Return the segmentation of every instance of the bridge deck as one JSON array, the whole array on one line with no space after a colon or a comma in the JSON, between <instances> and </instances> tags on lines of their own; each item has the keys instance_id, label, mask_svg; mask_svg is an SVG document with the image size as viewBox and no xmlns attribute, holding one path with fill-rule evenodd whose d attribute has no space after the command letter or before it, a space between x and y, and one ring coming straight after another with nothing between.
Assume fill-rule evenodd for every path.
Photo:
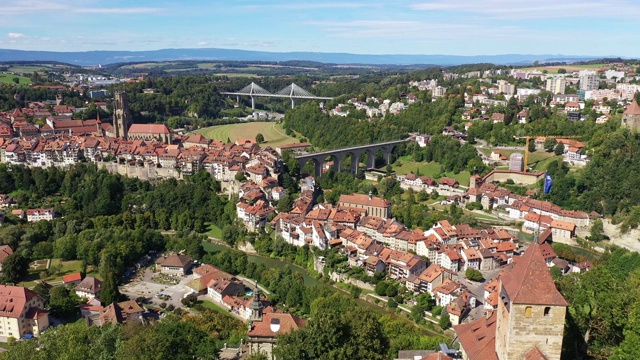
<instances>
[{"instance_id":1,"label":"bridge deck","mask_svg":"<svg viewBox=\"0 0 640 360\"><path fill-rule=\"evenodd\" d=\"M330 100L334 99L332 97L306 96L288 95L266 94L254 94L246 93L226 92L222 92L219 94L226 95L245 96L268 97L288 98L299 99L313 99Z\"/></svg>"},{"instance_id":2,"label":"bridge deck","mask_svg":"<svg viewBox=\"0 0 640 360\"><path fill-rule=\"evenodd\" d=\"M397 140L379 143L349 147L345 148L330 150L319 152L300 155L295 156L296 159L312 158L312 157L325 155L328 156L337 153L341 152L345 152L357 150L361 150L369 148L389 145L398 144L407 141L407 138L402 140Z\"/></svg>"}]
</instances>

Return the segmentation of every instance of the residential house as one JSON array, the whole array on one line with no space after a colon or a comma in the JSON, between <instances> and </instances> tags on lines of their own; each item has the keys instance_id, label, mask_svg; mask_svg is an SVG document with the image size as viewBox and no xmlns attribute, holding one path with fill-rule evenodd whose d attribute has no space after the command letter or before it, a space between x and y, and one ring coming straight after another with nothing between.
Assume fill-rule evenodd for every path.
<instances>
[{"instance_id":1,"label":"residential house","mask_svg":"<svg viewBox=\"0 0 640 360\"><path fill-rule=\"evenodd\" d=\"M157 271L168 274L173 275L185 276L190 269L192 265L192 260L190 256L184 255L174 254L167 257L162 256L155 261L156 269Z\"/></svg>"},{"instance_id":2,"label":"residential house","mask_svg":"<svg viewBox=\"0 0 640 360\"><path fill-rule=\"evenodd\" d=\"M49 208L41 209L43 208L40 208L36 209L29 209L26 211L27 219L30 222L36 222L42 220L51 220L55 217L55 213L53 208Z\"/></svg>"},{"instance_id":3,"label":"residential house","mask_svg":"<svg viewBox=\"0 0 640 360\"><path fill-rule=\"evenodd\" d=\"M99 297L102 286L102 281L94 277L86 277L79 283L78 283L74 290L78 297L82 298L91 299L95 297Z\"/></svg>"}]
</instances>

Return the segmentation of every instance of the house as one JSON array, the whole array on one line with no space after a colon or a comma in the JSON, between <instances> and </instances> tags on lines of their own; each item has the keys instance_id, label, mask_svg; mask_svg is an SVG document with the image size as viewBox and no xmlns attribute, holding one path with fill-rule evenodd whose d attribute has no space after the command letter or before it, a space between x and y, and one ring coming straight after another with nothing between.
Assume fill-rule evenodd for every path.
<instances>
[{"instance_id":1,"label":"house","mask_svg":"<svg viewBox=\"0 0 640 360\"><path fill-rule=\"evenodd\" d=\"M11 212L12 215L15 216L20 219L24 219L26 217L26 213L24 210L20 209L13 209Z\"/></svg>"},{"instance_id":2,"label":"house","mask_svg":"<svg viewBox=\"0 0 640 360\"><path fill-rule=\"evenodd\" d=\"M73 284L78 284L80 283L82 279L82 274L79 272L78 272L62 276L63 285L67 286Z\"/></svg>"},{"instance_id":3,"label":"house","mask_svg":"<svg viewBox=\"0 0 640 360\"><path fill-rule=\"evenodd\" d=\"M18 286L0 285L0 340L7 342L9 338L20 339L35 336L39 336L43 331L49 327L49 318L48 313L44 310L44 300L36 293L26 288Z\"/></svg>"},{"instance_id":4,"label":"house","mask_svg":"<svg viewBox=\"0 0 640 360\"><path fill-rule=\"evenodd\" d=\"M47 208L45 209L40 208L36 209L28 209L26 213L28 222L36 222L42 220L51 220L55 217L55 213L53 208Z\"/></svg>"},{"instance_id":5,"label":"house","mask_svg":"<svg viewBox=\"0 0 640 360\"><path fill-rule=\"evenodd\" d=\"M113 303L106 306L102 306L98 298L93 298L86 303L80 306L82 317L86 319L88 326L101 326L107 323L118 324L122 324L131 321L143 321L143 314L144 310L135 300L130 300L118 303Z\"/></svg>"},{"instance_id":6,"label":"house","mask_svg":"<svg viewBox=\"0 0 640 360\"><path fill-rule=\"evenodd\" d=\"M504 123L505 118L505 114L501 113L494 113L493 115L492 113L491 119L493 123Z\"/></svg>"},{"instance_id":7,"label":"house","mask_svg":"<svg viewBox=\"0 0 640 360\"><path fill-rule=\"evenodd\" d=\"M158 258L155 262L156 270L167 274L174 275L185 276L190 269L192 265L192 260L190 256L184 255L174 254L167 257L162 257Z\"/></svg>"},{"instance_id":8,"label":"house","mask_svg":"<svg viewBox=\"0 0 640 360\"><path fill-rule=\"evenodd\" d=\"M79 283L78 283L74 290L78 297L90 299L95 297L99 297L100 292L102 288L102 281L94 277L86 277Z\"/></svg>"},{"instance_id":9,"label":"house","mask_svg":"<svg viewBox=\"0 0 640 360\"><path fill-rule=\"evenodd\" d=\"M218 280L213 280L207 285L208 289L207 293L214 301L218 303L222 303L222 299L226 296L236 296L241 294L245 294L245 286L241 281L235 280L220 279Z\"/></svg>"},{"instance_id":10,"label":"house","mask_svg":"<svg viewBox=\"0 0 640 360\"><path fill-rule=\"evenodd\" d=\"M569 241L576 236L576 224L570 222L558 220L553 220L550 227L554 241L561 242Z\"/></svg>"}]
</instances>

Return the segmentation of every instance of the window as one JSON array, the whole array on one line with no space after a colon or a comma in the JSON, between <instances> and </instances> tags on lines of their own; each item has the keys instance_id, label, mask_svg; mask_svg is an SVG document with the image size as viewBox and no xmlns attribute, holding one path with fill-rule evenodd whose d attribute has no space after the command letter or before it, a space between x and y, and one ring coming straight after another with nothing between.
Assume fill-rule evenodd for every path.
<instances>
[{"instance_id":1,"label":"window","mask_svg":"<svg viewBox=\"0 0 640 360\"><path fill-rule=\"evenodd\" d=\"M544 314L545 318L547 316L549 316L551 308L549 307L545 307L544 310Z\"/></svg>"},{"instance_id":2,"label":"window","mask_svg":"<svg viewBox=\"0 0 640 360\"><path fill-rule=\"evenodd\" d=\"M531 318L532 316L532 308L533 307L529 306L525 308L525 317L527 318Z\"/></svg>"}]
</instances>

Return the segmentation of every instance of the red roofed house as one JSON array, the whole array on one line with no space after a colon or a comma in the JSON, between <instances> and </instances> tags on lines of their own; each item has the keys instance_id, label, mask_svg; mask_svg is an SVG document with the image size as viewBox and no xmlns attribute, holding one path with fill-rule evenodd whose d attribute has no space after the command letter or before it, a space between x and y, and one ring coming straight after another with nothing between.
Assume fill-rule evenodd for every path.
<instances>
[{"instance_id":1,"label":"red roofed house","mask_svg":"<svg viewBox=\"0 0 640 360\"><path fill-rule=\"evenodd\" d=\"M53 208L42 209L40 208L38 209L29 209L26 211L27 219L30 222L36 222L42 220L51 220L55 217L55 213Z\"/></svg>"},{"instance_id":2,"label":"red roofed house","mask_svg":"<svg viewBox=\"0 0 640 360\"><path fill-rule=\"evenodd\" d=\"M465 324L453 326L460 342L463 359L478 360L534 359L560 360L567 302L556 288L545 261L541 246L534 241L520 258L514 259L515 265L500 277L498 307L497 311L491 312L489 316Z\"/></svg>"},{"instance_id":3,"label":"red roofed house","mask_svg":"<svg viewBox=\"0 0 640 360\"><path fill-rule=\"evenodd\" d=\"M249 338L249 355L264 353L270 359L274 359L273 352L276 342L276 336L300 329L306 324L306 320L297 317L287 313L267 313L263 314L263 306L259 292L256 288L253 295L253 300L250 306L251 310L251 315L249 319L251 323L247 334Z\"/></svg>"},{"instance_id":4,"label":"red roofed house","mask_svg":"<svg viewBox=\"0 0 640 360\"><path fill-rule=\"evenodd\" d=\"M577 235L575 233L576 229L576 224L569 222L558 220L553 220L550 227L554 241L558 241L562 242L562 240L568 241Z\"/></svg>"},{"instance_id":5,"label":"red roofed house","mask_svg":"<svg viewBox=\"0 0 640 360\"><path fill-rule=\"evenodd\" d=\"M62 280L64 285L74 284L78 284L80 283L82 279L82 274L79 272L78 272L62 276Z\"/></svg>"},{"instance_id":6,"label":"red roofed house","mask_svg":"<svg viewBox=\"0 0 640 360\"><path fill-rule=\"evenodd\" d=\"M34 292L23 287L17 286L0 285L0 340L6 341L11 337L19 339L29 335L37 336L49 326L49 319L48 314L44 309L44 300Z\"/></svg>"},{"instance_id":7,"label":"red roofed house","mask_svg":"<svg viewBox=\"0 0 640 360\"><path fill-rule=\"evenodd\" d=\"M171 141L171 134L168 128L163 124L132 124L129 128L127 137L130 139L157 140L169 144Z\"/></svg>"}]
</instances>

